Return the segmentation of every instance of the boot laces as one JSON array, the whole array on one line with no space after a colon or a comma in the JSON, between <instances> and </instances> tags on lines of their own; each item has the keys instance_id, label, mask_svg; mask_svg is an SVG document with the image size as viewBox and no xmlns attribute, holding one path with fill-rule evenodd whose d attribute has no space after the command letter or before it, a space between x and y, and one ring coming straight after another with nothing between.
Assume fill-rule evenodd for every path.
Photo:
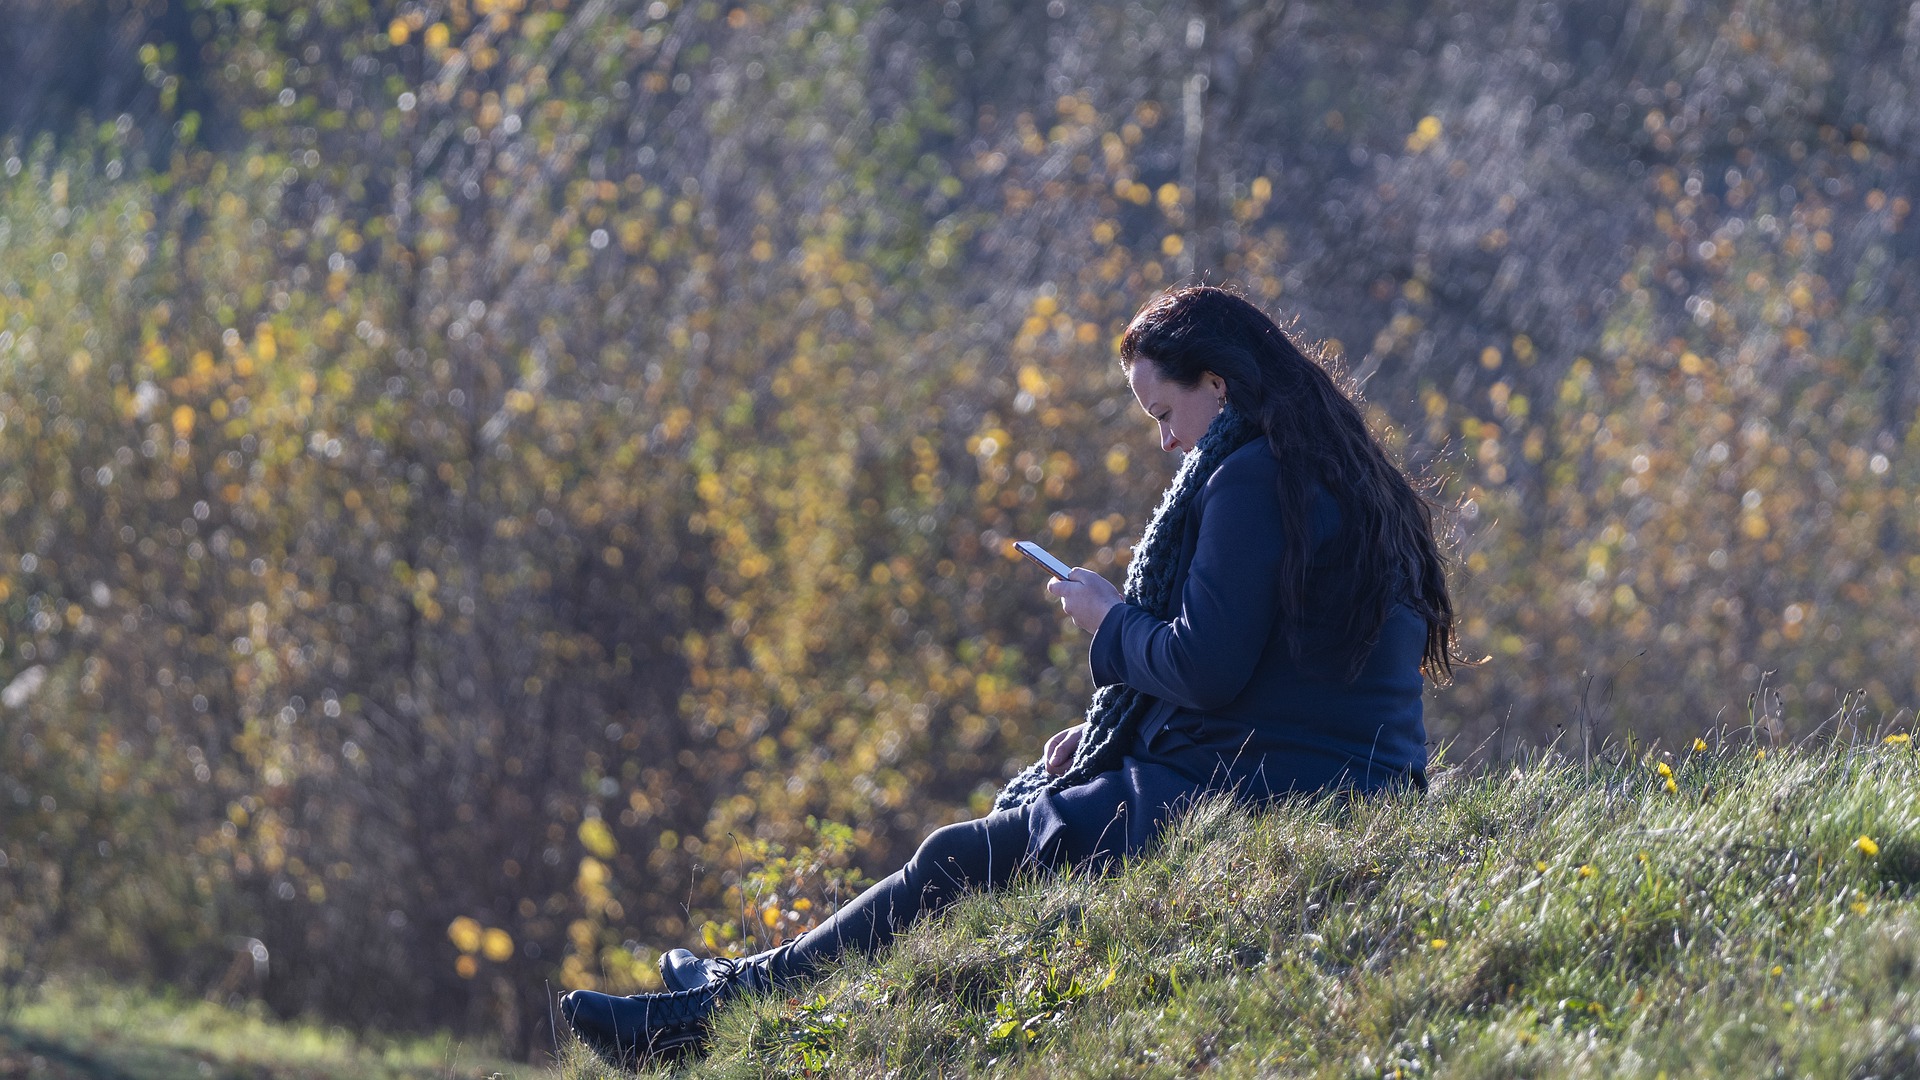
<instances>
[{"instance_id":1,"label":"boot laces","mask_svg":"<svg viewBox=\"0 0 1920 1080\"><path fill-rule=\"evenodd\" d=\"M748 958L721 957L710 962L708 987L712 989L743 990L761 992L771 988L763 964Z\"/></svg>"},{"instance_id":2,"label":"boot laces","mask_svg":"<svg viewBox=\"0 0 1920 1080\"><path fill-rule=\"evenodd\" d=\"M644 1003L647 1026L656 1030L704 1023L721 997L717 987L711 986L662 994L636 995L637 999Z\"/></svg>"}]
</instances>

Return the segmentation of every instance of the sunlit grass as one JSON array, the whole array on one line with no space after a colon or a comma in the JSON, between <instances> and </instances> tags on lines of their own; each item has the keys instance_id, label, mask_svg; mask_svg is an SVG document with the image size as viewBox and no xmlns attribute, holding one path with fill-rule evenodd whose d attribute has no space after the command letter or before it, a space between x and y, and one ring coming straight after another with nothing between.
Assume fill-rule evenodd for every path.
<instances>
[{"instance_id":1,"label":"sunlit grass","mask_svg":"<svg viewBox=\"0 0 1920 1080\"><path fill-rule=\"evenodd\" d=\"M1591 771L1559 759L1440 784L1432 795L1345 805L1320 800L1253 815L1216 802L1196 809L1155 853L1105 881L1076 875L970 900L913 932L875 962L853 962L800 997L744 1001L721 1014L710 1055L683 1074L708 1078L831 1071L834 1075L1034 1075L1576 1076L1920 1075L1920 770L1910 743L1894 742L1770 752L1730 744L1617 762ZM559 1070L567 1080L613 1075L576 1048Z\"/></svg>"},{"instance_id":2,"label":"sunlit grass","mask_svg":"<svg viewBox=\"0 0 1920 1080\"><path fill-rule=\"evenodd\" d=\"M341 1027L273 1021L260 1008L231 1009L196 999L177 999L103 985L55 983L0 1023L0 1075L57 1078L107 1077L119 1080L196 1080L207 1077L283 1077L316 1080L416 1080L499 1076L503 1080L534 1075L534 1070L503 1061L484 1047L446 1037L414 1039L370 1039L353 1035Z\"/></svg>"}]
</instances>

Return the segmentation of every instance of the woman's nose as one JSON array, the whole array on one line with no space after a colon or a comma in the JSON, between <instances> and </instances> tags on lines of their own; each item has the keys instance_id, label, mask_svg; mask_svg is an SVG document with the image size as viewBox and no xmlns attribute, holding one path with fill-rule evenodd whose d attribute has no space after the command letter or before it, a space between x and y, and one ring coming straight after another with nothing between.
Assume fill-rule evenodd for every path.
<instances>
[{"instance_id":1,"label":"woman's nose","mask_svg":"<svg viewBox=\"0 0 1920 1080\"><path fill-rule=\"evenodd\" d=\"M1162 422L1160 428L1161 440L1163 451L1170 452L1176 451L1179 446L1178 441L1170 427Z\"/></svg>"}]
</instances>

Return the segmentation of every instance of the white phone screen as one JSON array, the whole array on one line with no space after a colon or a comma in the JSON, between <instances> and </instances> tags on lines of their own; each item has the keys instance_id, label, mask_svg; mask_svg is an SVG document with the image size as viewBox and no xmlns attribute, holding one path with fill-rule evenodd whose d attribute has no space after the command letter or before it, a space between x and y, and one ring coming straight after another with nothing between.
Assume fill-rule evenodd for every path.
<instances>
[{"instance_id":1,"label":"white phone screen","mask_svg":"<svg viewBox=\"0 0 1920 1080\"><path fill-rule=\"evenodd\" d=\"M1015 549L1021 554L1042 567L1055 577L1064 580L1070 577L1072 569L1037 544L1030 541L1019 541L1014 544Z\"/></svg>"}]
</instances>

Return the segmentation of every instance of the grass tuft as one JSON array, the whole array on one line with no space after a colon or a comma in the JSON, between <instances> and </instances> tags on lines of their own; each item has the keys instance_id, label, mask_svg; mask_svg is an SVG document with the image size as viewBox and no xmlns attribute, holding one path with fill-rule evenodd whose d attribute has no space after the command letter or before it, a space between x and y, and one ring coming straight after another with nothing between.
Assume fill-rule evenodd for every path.
<instances>
[{"instance_id":1,"label":"grass tuft","mask_svg":"<svg viewBox=\"0 0 1920 1080\"><path fill-rule=\"evenodd\" d=\"M1214 799L1172 825L1158 849L1106 878L1069 874L966 900L872 960L853 960L800 996L743 1000L720 1014L709 1057L649 1073L703 1078L778 1075L1184 1076L1204 1069L1224 1075L1546 1077L1610 1073L1675 1077L1790 1075L1920 1076L1920 763L1908 742L1756 753L1752 748L1651 755L1594 773L1560 759L1439 784L1433 794L1361 802L1303 801L1256 814ZM618 1076L575 1047L558 1071L564 1080Z\"/></svg>"},{"instance_id":2,"label":"grass tuft","mask_svg":"<svg viewBox=\"0 0 1920 1080\"><path fill-rule=\"evenodd\" d=\"M196 999L94 982L52 983L0 1023L0 1077L32 1077L41 1080L460 1080L520 1080L538 1075L538 1070L499 1059L489 1048L465 1044L446 1036L423 1038L357 1036L338 1026L273 1020L257 1002L235 1009Z\"/></svg>"}]
</instances>

